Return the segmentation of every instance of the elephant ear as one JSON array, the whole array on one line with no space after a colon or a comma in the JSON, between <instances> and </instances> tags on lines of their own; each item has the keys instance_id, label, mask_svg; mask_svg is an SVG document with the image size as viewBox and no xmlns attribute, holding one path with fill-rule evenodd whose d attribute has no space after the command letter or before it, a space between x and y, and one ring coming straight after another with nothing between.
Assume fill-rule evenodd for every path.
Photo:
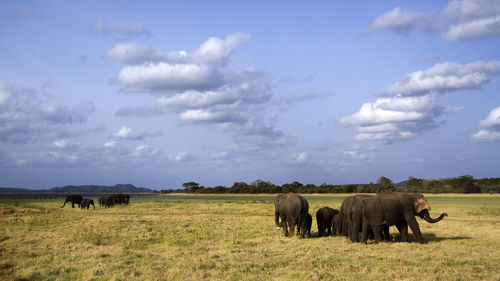
<instances>
[{"instance_id":1,"label":"elephant ear","mask_svg":"<svg viewBox=\"0 0 500 281\"><path fill-rule=\"evenodd\" d=\"M425 209L430 210L431 208L429 204L425 198L421 197L417 198L416 199L414 202L414 205L416 214L420 213L421 211Z\"/></svg>"}]
</instances>

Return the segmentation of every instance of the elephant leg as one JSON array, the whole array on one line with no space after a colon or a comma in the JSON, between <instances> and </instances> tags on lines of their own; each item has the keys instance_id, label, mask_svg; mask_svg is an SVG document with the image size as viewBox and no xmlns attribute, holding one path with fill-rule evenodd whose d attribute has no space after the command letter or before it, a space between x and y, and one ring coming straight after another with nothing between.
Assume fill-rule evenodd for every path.
<instances>
[{"instance_id":1,"label":"elephant leg","mask_svg":"<svg viewBox=\"0 0 500 281\"><path fill-rule=\"evenodd\" d=\"M332 235L332 231L331 227L327 227L327 231L330 236Z\"/></svg>"},{"instance_id":2,"label":"elephant leg","mask_svg":"<svg viewBox=\"0 0 500 281\"><path fill-rule=\"evenodd\" d=\"M409 219L408 224L413 233L416 237L416 239L419 243L423 244L424 242L419 226L414 216L412 216L410 220Z\"/></svg>"},{"instance_id":3,"label":"elephant leg","mask_svg":"<svg viewBox=\"0 0 500 281\"><path fill-rule=\"evenodd\" d=\"M374 243L377 244L382 240L381 237L383 226L372 226L373 231L375 240Z\"/></svg>"},{"instance_id":4,"label":"elephant leg","mask_svg":"<svg viewBox=\"0 0 500 281\"><path fill-rule=\"evenodd\" d=\"M362 230L362 234L361 243L367 244L368 234L370 226L367 221L363 221Z\"/></svg>"},{"instance_id":5,"label":"elephant leg","mask_svg":"<svg viewBox=\"0 0 500 281\"><path fill-rule=\"evenodd\" d=\"M288 227L287 221L282 219L281 225L282 225L284 235L287 237L289 236Z\"/></svg>"},{"instance_id":6,"label":"elephant leg","mask_svg":"<svg viewBox=\"0 0 500 281\"><path fill-rule=\"evenodd\" d=\"M401 235L401 241L404 242L408 242L408 226L406 222L402 222L404 223L397 224L396 226Z\"/></svg>"},{"instance_id":7,"label":"elephant leg","mask_svg":"<svg viewBox=\"0 0 500 281\"><path fill-rule=\"evenodd\" d=\"M295 230L295 222L288 222L289 230L289 236L292 237L294 236Z\"/></svg>"},{"instance_id":8,"label":"elephant leg","mask_svg":"<svg viewBox=\"0 0 500 281\"><path fill-rule=\"evenodd\" d=\"M392 241L391 236L390 238L389 227L388 225L384 225L383 227L383 231L384 237L386 241Z\"/></svg>"},{"instance_id":9,"label":"elephant leg","mask_svg":"<svg viewBox=\"0 0 500 281\"><path fill-rule=\"evenodd\" d=\"M359 223L353 223L351 237L351 241L354 242L359 242L358 238L358 234L360 229L360 227Z\"/></svg>"}]
</instances>

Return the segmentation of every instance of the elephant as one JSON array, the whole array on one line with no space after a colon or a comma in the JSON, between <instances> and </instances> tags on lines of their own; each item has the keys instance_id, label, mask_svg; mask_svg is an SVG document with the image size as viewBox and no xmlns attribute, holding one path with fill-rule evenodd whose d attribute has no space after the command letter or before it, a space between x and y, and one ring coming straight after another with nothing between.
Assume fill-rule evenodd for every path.
<instances>
[{"instance_id":1,"label":"elephant","mask_svg":"<svg viewBox=\"0 0 500 281\"><path fill-rule=\"evenodd\" d=\"M88 210L91 204L94 208L95 209L94 201L91 199L86 199L88 198L81 200L81 205L79 206L83 209L87 208Z\"/></svg>"},{"instance_id":2,"label":"elephant","mask_svg":"<svg viewBox=\"0 0 500 281\"><path fill-rule=\"evenodd\" d=\"M278 194L275 201L275 223L278 228L283 227L283 231L285 236L289 236L289 229L291 233L293 237L295 225L298 225L300 228L300 233L302 238L304 238L307 227L307 216L309 208L309 205L306 199L299 195L295 193L289 193L285 194Z\"/></svg>"},{"instance_id":3,"label":"elephant","mask_svg":"<svg viewBox=\"0 0 500 281\"><path fill-rule=\"evenodd\" d=\"M76 208L75 207L74 205L76 204L80 207L81 202L83 198L82 197L81 195L67 195L64 204L60 207L63 208L65 206L67 202L71 202L72 204L72 208Z\"/></svg>"},{"instance_id":4,"label":"elephant","mask_svg":"<svg viewBox=\"0 0 500 281\"><path fill-rule=\"evenodd\" d=\"M112 194L108 195L103 198L103 202L104 206L108 208L116 204L124 204L128 205L129 203L130 195L126 194Z\"/></svg>"},{"instance_id":5,"label":"elephant","mask_svg":"<svg viewBox=\"0 0 500 281\"><path fill-rule=\"evenodd\" d=\"M105 206L106 198L106 196L100 196L98 199L99 206L101 207Z\"/></svg>"},{"instance_id":6,"label":"elephant","mask_svg":"<svg viewBox=\"0 0 500 281\"><path fill-rule=\"evenodd\" d=\"M319 209L316 213L316 217L318 228L319 237L322 237L326 229L331 236L332 233L332 221L333 217L339 213L339 211L328 207L324 207Z\"/></svg>"},{"instance_id":7,"label":"elephant","mask_svg":"<svg viewBox=\"0 0 500 281\"><path fill-rule=\"evenodd\" d=\"M308 237L311 237L311 231L312 221L312 217L308 212L306 215L306 233ZM300 227L301 226L297 225L297 235L301 234L300 233Z\"/></svg>"},{"instance_id":8,"label":"elephant","mask_svg":"<svg viewBox=\"0 0 500 281\"><path fill-rule=\"evenodd\" d=\"M342 231L347 233L346 236L353 242L359 242L359 234L363 229L363 223L364 219L363 214L364 200L369 198L373 198L373 195L354 195L346 198L342 204L341 211L343 207L343 220ZM384 226L379 230L383 231L383 235L386 241L392 240L389 232L389 226ZM371 238L375 236L374 232L369 226L366 230L367 235ZM344 227L348 229L344 231Z\"/></svg>"},{"instance_id":9,"label":"elephant","mask_svg":"<svg viewBox=\"0 0 500 281\"><path fill-rule=\"evenodd\" d=\"M340 212L338 213L332 217L331 223L332 227L332 233L334 236L338 236L342 235L342 223L343 217L341 213Z\"/></svg>"},{"instance_id":10,"label":"elephant","mask_svg":"<svg viewBox=\"0 0 500 281\"><path fill-rule=\"evenodd\" d=\"M408 241L408 225L409 225L418 242L424 243L420 228L415 216L419 216L429 223L435 223L440 221L448 214L444 212L437 219L432 219L429 214L430 206L427 200L422 194L418 193L384 192L369 198L362 198L364 205L362 212L364 218L363 225L363 229L362 242L366 243L368 233L368 229L372 228L375 236L375 244L381 240L380 234L382 229L390 226L395 225L401 234L401 239L404 243Z\"/></svg>"},{"instance_id":11,"label":"elephant","mask_svg":"<svg viewBox=\"0 0 500 281\"><path fill-rule=\"evenodd\" d=\"M343 235L349 238L354 242L357 242L357 233L361 232L362 223L361 210L361 203L359 199L366 197L370 197L373 195L353 195L345 198L341 205L340 211L342 218L342 235Z\"/></svg>"}]
</instances>

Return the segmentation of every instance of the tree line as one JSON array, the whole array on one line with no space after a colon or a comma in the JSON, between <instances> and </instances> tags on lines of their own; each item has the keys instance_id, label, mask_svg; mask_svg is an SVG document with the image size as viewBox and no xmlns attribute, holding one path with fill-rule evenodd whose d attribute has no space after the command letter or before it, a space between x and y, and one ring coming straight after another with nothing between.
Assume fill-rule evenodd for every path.
<instances>
[{"instance_id":1,"label":"tree line","mask_svg":"<svg viewBox=\"0 0 500 281\"><path fill-rule=\"evenodd\" d=\"M207 187L201 185L195 182L185 182L182 189L161 190L160 193L203 193L207 194L220 193L285 193L289 192L304 193L376 193L388 191L414 192L427 193L500 193L500 178L492 178L474 179L472 176L466 175L454 178L432 179L430 180L411 177L406 181L395 184L387 177L380 177L376 183L362 184L331 185L324 183L320 185L308 184L305 185L297 181L281 185L276 185L268 181L257 180L249 184L244 182L236 182L230 187L223 186Z\"/></svg>"}]
</instances>

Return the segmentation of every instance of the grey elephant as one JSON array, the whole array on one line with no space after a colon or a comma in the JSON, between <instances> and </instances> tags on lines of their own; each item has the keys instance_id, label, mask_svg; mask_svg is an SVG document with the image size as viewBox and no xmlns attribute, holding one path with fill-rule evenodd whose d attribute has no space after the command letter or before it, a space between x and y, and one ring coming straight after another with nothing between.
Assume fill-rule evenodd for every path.
<instances>
[{"instance_id":1,"label":"grey elephant","mask_svg":"<svg viewBox=\"0 0 500 281\"><path fill-rule=\"evenodd\" d=\"M359 242L360 240L359 234L362 233L364 220L363 211L365 199L375 198L373 195L356 195L347 197L342 204L341 210L343 217L342 231L347 233L347 237L353 242ZM388 241L392 239L389 233L389 227L385 224L380 230L384 233L379 234L384 237ZM371 227L367 227L366 232L368 236L366 237L374 238L375 236L373 229ZM343 230L345 226L346 230Z\"/></svg>"},{"instance_id":2,"label":"grey elephant","mask_svg":"<svg viewBox=\"0 0 500 281\"><path fill-rule=\"evenodd\" d=\"M290 232L292 237L294 233L294 229L296 225L300 228L300 233L302 238L304 239L307 228L307 218L309 207L307 200L301 196L295 193L289 193L285 194L281 194L277 195L275 202L275 223L278 228L283 227L283 231L285 236L289 236Z\"/></svg>"},{"instance_id":3,"label":"grey elephant","mask_svg":"<svg viewBox=\"0 0 500 281\"><path fill-rule=\"evenodd\" d=\"M325 233L325 229L331 236L332 232L332 223L333 217L339 213L339 211L335 209L333 209L329 207L324 207L319 209L316 213L316 217L318 229L319 237L322 237Z\"/></svg>"},{"instance_id":4,"label":"grey elephant","mask_svg":"<svg viewBox=\"0 0 500 281\"><path fill-rule=\"evenodd\" d=\"M425 197L419 193L386 192L367 198L362 199L364 205L362 213L364 218L363 225L363 229L362 242L366 243L369 229L373 230L375 237L375 243L381 242L381 233L384 228L395 225L401 234L401 239L404 243L408 241L408 225L419 243L424 243L424 241L417 221L415 217L419 216L429 223L435 223L441 221L448 213L442 213L437 219L432 219L429 214L430 205Z\"/></svg>"},{"instance_id":5,"label":"grey elephant","mask_svg":"<svg viewBox=\"0 0 500 281\"><path fill-rule=\"evenodd\" d=\"M95 208L94 201L91 199L86 199L88 198L81 200L81 205L79 206L83 209L87 208L88 210L90 207L91 204L95 210Z\"/></svg>"},{"instance_id":6,"label":"grey elephant","mask_svg":"<svg viewBox=\"0 0 500 281\"><path fill-rule=\"evenodd\" d=\"M311 237L312 218L312 217L308 212L306 215L306 233L307 237ZM300 227L301 226L297 225L297 235L301 234L300 233Z\"/></svg>"},{"instance_id":7,"label":"grey elephant","mask_svg":"<svg viewBox=\"0 0 500 281\"><path fill-rule=\"evenodd\" d=\"M81 195L70 195L66 196L63 206L60 207L63 208L66 204L67 202L71 202L72 206L72 208L76 208L75 207L74 205L76 204L80 207L81 202L83 198Z\"/></svg>"},{"instance_id":8,"label":"grey elephant","mask_svg":"<svg viewBox=\"0 0 500 281\"><path fill-rule=\"evenodd\" d=\"M334 236L338 236L342 235L342 223L343 217L341 213L340 212L338 213L332 217L331 221L332 229L332 233Z\"/></svg>"}]
</instances>

